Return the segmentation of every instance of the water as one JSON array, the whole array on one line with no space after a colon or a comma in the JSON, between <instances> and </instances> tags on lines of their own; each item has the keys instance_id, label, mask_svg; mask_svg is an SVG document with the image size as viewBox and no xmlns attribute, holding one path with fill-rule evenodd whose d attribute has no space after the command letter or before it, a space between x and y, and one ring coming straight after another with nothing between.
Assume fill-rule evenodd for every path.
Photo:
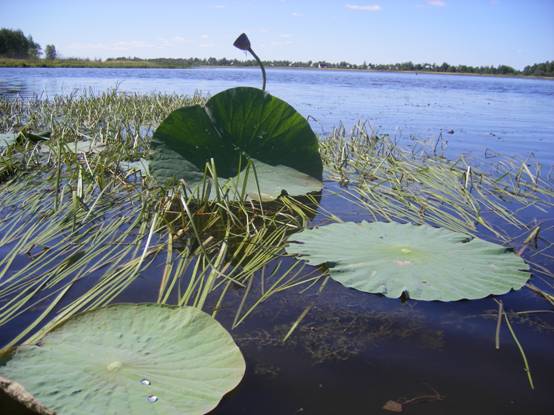
<instances>
[{"instance_id":1,"label":"water","mask_svg":"<svg viewBox=\"0 0 554 415\"><path fill-rule=\"evenodd\" d=\"M348 289L330 279L322 295L292 293L273 297L259 308L249 320L232 332L247 360L247 372L239 387L227 395L212 413L216 415L261 413L271 415L294 414L315 414L320 415L385 413L380 409L387 400L403 400L438 392L442 399L408 407L409 414L552 414L554 409L552 396L554 321L548 303L526 289L500 296L509 311L546 310L551 313L514 316L512 323L529 361L536 387L535 391L530 390L518 350L504 324L500 336L500 351L494 348L497 304L490 298L450 303L409 301L405 303ZM268 70L268 86L270 92L288 101L310 119L316 132L326 133L342 122L348 128L361 118L382 133L388 133L409 144L411 135L434 142L441 133L449 142L449 156L468 153L477 158L496 152L522 157L533 153L540 162L551 164L554 160L554 82L539 80L406 74L292 70ZM141 70L137 69L0 69L0 94L6 97L79 93L84 87L98 92L117 86L121 91L142 93L161 92L193 93L197 90L212 94L226 88L241 85L259 86L259 72L252 69ZM117 301L122 302L154 302L165 259L160 257ZM346 220L367 220L366 213L331 195L334 185L327 183L322 198L322 206ZM315 305L285 345L280 340L307 304ZM552 212L544 212L542 219L545 231L543 238L553 240ZM0 331L0 344L13 337L20 328L12 325ZM241 301L242 291L231 292L230 310ZM230 327L233 316L222 312L217 316L226 327ZM544 267L554 270L550 252L545 254ZM20 318L18 324L28 324L33 315ZM147 396L147 400L154 403L157 396ZM533 284L546 284L535 277Z\"/></svg>"},{"instance_id":2,"label":"water","mask_svg":"<svg viewBox=\"0 0 554 415\"><path fill-rule=\"evenodd\" d=\"M433 143L441 136L448 141L447 155L452 158L464 153L480 160L498 153L524 158L530 155L549 166L554 165L554 82L549 80L391 73L372 73L352 71L329 71L268 69L268 91L288 102L309 119L316 133L325 134L341 124L350 129L358 120L366 121L369 127L405 142L412 137ZM227 88L244 85L260 87L260 70L253 68L142 69L48 68L0 68L0 96L12 98L18 96L27 98L37 95L51 97L57 94L79 93L84 89L100 92L117 86L120 91L138 93L169 93L192 94L196 91L213 94Z\"/></svg>"}]
</instances>

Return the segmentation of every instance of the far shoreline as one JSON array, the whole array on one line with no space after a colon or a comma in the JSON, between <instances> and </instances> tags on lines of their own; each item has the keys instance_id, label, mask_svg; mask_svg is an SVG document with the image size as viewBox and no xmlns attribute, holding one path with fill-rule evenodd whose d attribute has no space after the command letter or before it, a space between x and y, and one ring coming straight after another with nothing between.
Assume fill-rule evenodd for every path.
<instances>
[{"instance_id":1,"label":"far shoreline","mask_svg":"<svg viewBox=\"0 0 554 415\"><path fill-rule=\"evenodd\" d=\"M554 80L554 77L531 75L522 75L518 74L514 75L506 74L492 74L480 73L458 72L425 71L404 71L363 69L343 68L326 68L304 67L271 66L270 66L265 68L268 70L274 69L291 70L318 71L351 72L382 73L426 75L470 76L477 77L490 77L507 78L530 79L535 79ZM206 69L215 68L219 69L238 68L248 68L257 69L256 67L250 66L234 66L201 65L184 68L166 68L169 69Z\"/></svg>"},{"instance_id":2,"label":"far shoreline","mask_svg":"<svg viewBox=\"0 0 554 415\"><path fill-rule=\"evenodd\" d=\"M43 60L6 59L0 58L0 68L29 69L33 68L66 69L138 69L230 69L238 68L245 69L257 69L257 67L249 65L208 65L186 66L156 65L145 62L122 61L104 62L100 62L90 61L86 62L69 60L66 65L63 61L47 62ZM337 72L391 73L392 74L411 74L459 76L504 78L550 80L554 80L554 77L533 75L511 74L495 74L464 72L423 71L407 70L384 70L328 67L324 68L308 67L272 66L266 66L267 70L275 69L284 70L322 71Z\"/></svg>"}]
</instances>

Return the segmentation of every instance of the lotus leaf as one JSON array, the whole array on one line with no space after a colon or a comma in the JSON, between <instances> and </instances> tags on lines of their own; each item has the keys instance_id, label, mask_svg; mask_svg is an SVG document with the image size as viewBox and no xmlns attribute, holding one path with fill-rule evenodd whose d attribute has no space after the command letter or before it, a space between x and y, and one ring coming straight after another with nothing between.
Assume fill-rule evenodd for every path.
<instances>
[{"instance_id":1,"label":"lotus leaf","mask_svg":"<svg viewBox=\"0 0 554 415\"><path fill-rule=\"evenodd\" d=\"M309 124L297 111L285 102L256 88L241 87L226 90L214 96L203 106L196 105L175 110L163 121L156 131L152 141L153 155L150 167L152 175L162 182L178 179L185 179L191 186L201 181L206 163L213 159L215 164L218 178L236 178L247 165L249 160L278 168L281 184L277 197L284 188L289 195L302 194L314 191L313 187L302 188L307 176L320 182L322 178L322 163L318 150L318 141ZM295 170L303 174L300 181L295 180L297 173L289 175L280 166L289 167L289 174ZM288 189L295 189L294 193Z\"/></svg>"},{"instance_id":2,"label":"lotus leaf","mask_svg":"<svg viewBox=\"0 0 554 415\"><path fill-rule=\"evenodd\" d=\"M529 278L528 267L522 259L502 246L463 234L424 225L419 226L408 224L374 222L352 223L348 222L329 225L305 231L290 237L286 252L303 256L312 265L328 263L331 277L345 286L366 292L383 294L388 297L397 298L404 294L413 299L449 301L464 299L478 299L493 294L498 295L523 286Z\"/></svg>"},{"instance_id":3,"label":"lotus leaf","mask_svg":"<svg viewBox=\"0 0 554 415\"><path fill-rule=\"evenodd\" d=\"M72 152L77 153L98 153L105 149L106 145L95 141L89 140L79 141L71 142L67 144L67 148Z\"/></svg>"},{"instance_id":4,"label":"lotus leaf","mask_svg":"<svg viewBox=\"0 0 554 415\"><path fill-rule=\"evenodd\" d=\"M119 168L123 171L129 173L136 172L140 172L141 176L145 177L149 175L149 160L142 158L136 161L121 161L119 164Z\"/></svg>"},{"instance_id":5,"label":"lotus leaf","mask_svg":"<svg viewBox=\"0 0 554 415\"><path fill-rule=\"evenodd\" d=\"M18 382L40 402L61 414L204 414L213 409L224 395L239 383L245 373L245 363L241 353L228 332L215 319L193 307L175 308L156 305L126 305L112 306L80 315L48 334L40 346L21 347L5 367L0 368L2 375Z\"/></svg>"},{"instance_id":6,"label":"lotus leaf","mask_svg":"<svg viewBox=\"0 0 554 415\"><path fill-rule=\"evenodd\" d=\"M18 133L1 133L0 136L0 151L12 144L15 143L19 135Z\"/></svg>"}]
</instances>

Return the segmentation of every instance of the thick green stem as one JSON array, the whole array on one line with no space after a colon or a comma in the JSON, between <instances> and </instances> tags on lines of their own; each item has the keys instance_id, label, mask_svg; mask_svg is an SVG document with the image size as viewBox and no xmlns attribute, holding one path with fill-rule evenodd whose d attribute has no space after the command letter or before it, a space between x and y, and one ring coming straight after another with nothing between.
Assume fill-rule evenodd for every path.
<instances>
[{"instance_id":1,"label":"thick green stem","mask_svg":"<svg viewBox=\"0 0 554 415\"><path fill-rule=\"evenodd\" d=\"M262 90L265 91L266 83L266 74L264 66L262 63L262 62L256 54L250 47L248 50L256 60L260 66L262 71L263 82L262 86Z\"/></svg>"}]
</instances>

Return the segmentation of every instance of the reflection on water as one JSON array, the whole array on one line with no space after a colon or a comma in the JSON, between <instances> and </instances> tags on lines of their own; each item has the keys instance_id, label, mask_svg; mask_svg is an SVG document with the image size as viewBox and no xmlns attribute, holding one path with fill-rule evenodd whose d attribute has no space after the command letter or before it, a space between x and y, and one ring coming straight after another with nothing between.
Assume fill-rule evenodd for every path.
<instances>
[{"instance_id":1,"label":"reflection on water","mask_svg":"<svg viewBox=\"0 0 554 415\"><path fill-rule=\"evenodd\" d=\"M369 127L407 142L413 137L433 143L441 135L448 143L448 155L452 157L466 152L478 157L500 153L523 157L531 153L539 160L551 165L554 159L554 82L546 80L416 74L270 69L268 73L268 91L288 101L310 120L315 131L324 135L342 123L349 129L359 120L367 121ZM196 91L213 94L227 88L243 85L260 87L260 75L258 69L236 68L159 69L38 68L0 68L0 96L29 98L38 95L49 97L60 94L78 94L86 90L97 93L117 86L120 91L132 93L169 93L192 94Z\"/></svg>"}]
</instances>

